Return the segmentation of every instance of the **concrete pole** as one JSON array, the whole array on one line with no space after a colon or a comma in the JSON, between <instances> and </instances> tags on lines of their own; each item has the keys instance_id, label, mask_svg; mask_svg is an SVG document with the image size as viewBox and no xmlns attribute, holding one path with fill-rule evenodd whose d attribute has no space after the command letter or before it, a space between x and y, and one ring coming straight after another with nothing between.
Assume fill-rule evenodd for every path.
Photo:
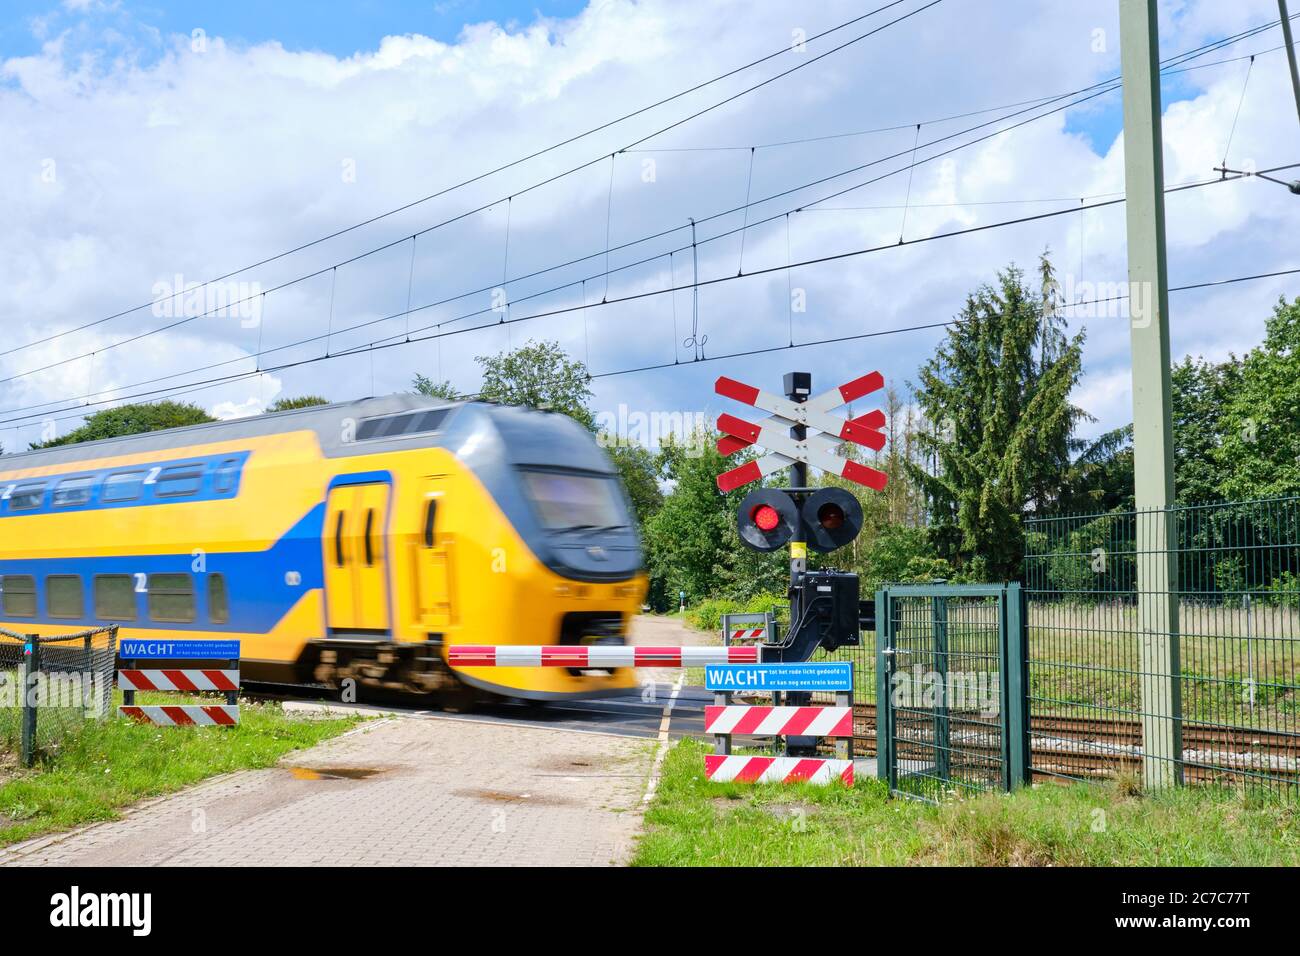
<instances>
[{"instance_id":1,"label":"concrete pole","mask_svg":"<svg viewBox=\"0 0 1300 956\"><path fill-rule=\"evenodd\" d=\"M1300 118L1300 72L1297 67L1297 61L1286 0L1278 0L1282 31L1284 40L1298 118Z\"/></svg>"},{"instance_id":2,"label":"concrete pole","mask_svg":"<svg viewBox=\"0 0 1300 956\"><path fill-rule=\"evenodd\" d=\"M1145 787L1156 789L1182 783L1182 735L1177 570L1169 508L1174 502L1173 448L1163 174L1157 0L1119 0L1125 158L1125 175L1133 395L1138 613Z\"/></svg>"}]
</instances>

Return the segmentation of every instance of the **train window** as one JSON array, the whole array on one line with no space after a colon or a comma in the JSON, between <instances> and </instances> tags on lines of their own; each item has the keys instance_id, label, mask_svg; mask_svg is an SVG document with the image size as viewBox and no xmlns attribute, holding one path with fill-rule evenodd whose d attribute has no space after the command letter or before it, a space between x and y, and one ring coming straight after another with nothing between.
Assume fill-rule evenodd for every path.
<instances>
[{"instance_id":1,"label":"train window","mask_svg":"<svg viewBox=\"0 0 1300 956\"><path fill-rule=\"evenodd\" d=\"M612 476L578 473L525 470L521 472L526 492L531 500L544 527L556 531L583 529L622 528L628 526L629 520L618 482Z\"/></svg>"},{"instance_id":2,"label":"train window","mask_svg":"<svg viewBox=\"0 0 1300 956\"><path fill-rule=\"evenodd\" d=\"M414 423L419 413L404 413L404 414L385 416L367 419L361 423L357 433L357 440L396 436L403 433Z\"/></svg>"},{"instance_id":3,"label":"train window","mask_svg":"<svg viewBox=\"0 0 1300 956\"><path fill-rule=\"evenodd\" d=\"M95 476L83 476L63 480L56 485L52 497L52 503L54 507L66 507L87 504L90 500L91 492L96 480Z\"/></svg>"},{"instance_id":4,"label":"train window","mask_svg":"<svg viewBox=\"0 0 1300 956\"><path fill-rule=\"evenodd\" d=\"M232 458L221 461L214 475L214 487L217 492L223 494L229 493L234 489L238 479L239 460Z\"/></svg>"},{"instance_id":5,"label":"train window","mask_svg":"<svg viewBox=\"0 0 1300 956\"><path fill-rule=\"evenodd\" d=\"M156 496L161 497L187 496L196 494L200 489L204 470L202 465L178 465L162 469L156 482Z\"/></svg>"},{"instance_id":6,"label":"train window","mask_svg":"<svg viewBox=\"0 0 1300 956\"><path fill-rule=\"evenodd\" d=\"M217 573L208 574L208 609L210 621L215 624L227 624L229 619L229 604L224 575Z\"/></svg>"},{"instance_id":7,"label":"train window","mask_svg":"<svg viewBox=\"0 0 1300 956\"><path fill-rule=\"evenodd\" d=\"M105 480L101 495L101 502L113 502L133 500L140 496L145 471L127 471L110 474Z\"/></svg>"},{"instance_id":8,"label":"train window","mask_svg":"<svg viewBox=\"0 0 1300 956\"><path fill-rule=\"evenodd\" d=\"M195 621L195 598L192 578L188 574L165 573L163 574L150 574L147 581L149 618L153 621L187 623Z\"/></svg>"},{"instance_id":9,"label":"train window","mask_svg":"<svg viewBox=\"0 0 1300 956\"><path fill-rule=\"evenodd\" d=\"M46 483L42 482L31 482L18 485L13 491L9 498L10 504L10 510L31 510L39 507L43 502Z\"/></svg>"},{"instance_id":10,"label":"train window","mask_svg":"<svg viewBox=\"0 0 1300 956\"><path fill-rule=\"evenodd\" d=\"M435 528L437 504L437 498L429 498L426 503L423 528L423 543L426 548L433 548L435 539Z\"/></svg>"},{"instance_id":11,"label":"train window","mask_svg":"<svg viewBox=\"0 0 1300 956\"><path fill-rule=\"evenodd\" d=\"M432 432L437 430L453 409L449 408L443 408L426 411L420 414L414 426L409 430L413 432Z\"/></svg>"},{"instance_id":12,"label":"train window","mask_svg":"<svg viewBox=\"0 0 1300 956\"><path fill-rule=\"evenodd\" d=\"M48 575L45 580L47 612L50 617L63 618L80 618L84 616L84 599L81 578L76 575Z\"/></svg>"},{"instance_id":13,"label":"train window","mask_svg":"<svg viewBox=\"0 0 1300 956\"><path fill-rule=\"evenodd\" d=\"M374 516L374 509L367 509L364 532L365 563L368 567L374 565L374 556L372 544L372 535Z\"/></svg>"},{"instance_id":14,"label":"train window","mask_svg":"<svg viewBox=\"0 0 1300 956\"><path fill-rule=\"evenodd\" d=\"M0 582L0 587L3 591L3 609L6 616L21 617L34 617L36 613L36 601L35 578L30 575L4 575Z\"/></svg>"},{"instance_id":15,"label":"train window","mask_svg":"<svg viewBox=\"0 0 1300 956\"><path fill-rule=\"evenodd\" d=\"M95 576L93 582L95 618L122 621L136 621L137 613L133 576L128 574L104 574Z\"/></svg>"}]
</instances>

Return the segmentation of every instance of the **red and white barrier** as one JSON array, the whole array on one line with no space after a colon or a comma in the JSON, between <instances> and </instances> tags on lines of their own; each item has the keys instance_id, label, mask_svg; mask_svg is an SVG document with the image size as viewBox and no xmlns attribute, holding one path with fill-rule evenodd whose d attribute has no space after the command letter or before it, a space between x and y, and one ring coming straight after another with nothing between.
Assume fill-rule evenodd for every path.
<instances>
[{"instance_id":1,"label":"red and white barrier","mask_svg":"<svg viewBox=\"0 0 1300 956\"><path fill-rule=\"evenodd\" d=\"M723 782L763 783L768 782L791 783L803 781L820 784L829 784L837 781L851 787L854 782L853 760L791 757L774 757L743 755L705 755L706 776L710 781Z\"/></svg>"},{"instance_id":2,"label":"red and white barrier","mask_svg":"<svg viewBox=\"0 0 1300 956\"><path fill-rule=\"evenodd\" d=\"M178 670L120 670L118 676L119 687L124 690L145 691L215 691L230 692L239 690L239 670L182 669Z\"/></svg>"},{"instance_id":3,"label":"red and white barrier","mask_svg":"<svg viewBox=\"0 0 1300 956\"><path fill-rule=\"evenodd\" d=\"M731 641L754 640L760 640L766 637L766 628L750 628L734 630L731 634Z\"/></svg>"},{"instance_id":4,"label":"red and white barrier","mask_svg":"<svg viewBox=\"0 0 1300 956\"><path fill-rule=\"evenodd\" d=\"M120 708L120 713L140 723L161 726L233 726L239 723L239 705L221 704L208 705L125 705Z\"/></svg>"},{"instance_id":5,"label":"red and white barrier","mask_svg":"<svg viewBox=\"0 0 1300 956\"><path fill-rule=\"evenodd\" d=\"M720 663L760 663L760 648L756 646L732 646L664 647L616 645L452 645L448 649L448 663L455 667L529 667L546 666L578 668L661 667L681 667Z\"/></svg>"},{"instance_id":6,"label":"red and white barrier","mask_svg":"<svg viewBox=\"0 0 1300 956\"><path fill-rule=\"evenodd\" d=\"M853 737L852 707L823 706L735 706L705 706L705 733L712 734L786 736Z\"/></svg>"}]
</instances>

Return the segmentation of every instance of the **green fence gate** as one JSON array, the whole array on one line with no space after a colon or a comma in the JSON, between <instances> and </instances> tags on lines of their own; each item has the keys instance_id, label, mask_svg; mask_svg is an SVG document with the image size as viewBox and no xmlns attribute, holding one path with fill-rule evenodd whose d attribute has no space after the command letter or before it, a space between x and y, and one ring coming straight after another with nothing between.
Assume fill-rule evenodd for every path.
<instances>
[{"instance_id":1,"label":"green fence gate","mask_svg":"<svg viewBox=\"0 0 1300 956\"><path fill-rule=\"evenodd\" d=\"M1014 789L1029 778L1024 594L1019 583L995 585L957 585L937 583L922 585L888 585L877 592L877 716L878 774L896 794L936 801L948 793Z\"/></svg>"}]
</instances>

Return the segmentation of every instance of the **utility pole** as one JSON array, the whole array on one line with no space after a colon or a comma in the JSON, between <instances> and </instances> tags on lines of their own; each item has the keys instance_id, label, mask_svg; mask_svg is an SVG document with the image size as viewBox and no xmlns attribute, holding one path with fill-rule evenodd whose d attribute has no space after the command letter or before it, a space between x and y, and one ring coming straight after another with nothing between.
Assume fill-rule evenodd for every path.
<instances>
[{"instance_id":1,"label":"utility pole","mask_svg":"<svg viewBox=\"0 0 1300 956\"><path fill-rule=\"evenodd\" d=\"M1155 0L1119 0L1120 23L1132 378L1140 680L1144 756L1143 775L1146 787L1156 789L1182 783L1182 730L1177 566L1170 508L1174 502L1171 384L1157 4Z\"/></svg>"},{"instance_id":2,"label":"utility pole","mask_svg":"<svg viewBox=\"0 0 1300 956\"><path fill-rule=\"evenodd\" d=\"M1300 118L1300 72L1297 67L1297 62L1286 0L1278 0L1282 31L1284 40L1298 118Z\"/></svg>"},{"instance_id":3,"label":"utility pole","mask_svg":"<svg viewBox=\"0 0 1300 956\"><path fill-rule=\"evenodd\" d=\"M796 523L795 531L789 543L790 553L790 614L792 628L799 622L805 609L802 600L802 585L807 566L807 546L805 530L801 521ZM805 403L811 395L811 372L791 372L784 375L783 384L786 397L793 402ZM789 466L789 480L796 506L802 507L808 485L808 465L804 462L796 461ZM817 737L789 736L786 740L786 753L790 756L813 756L816 752ZM794 706L805 706L811 703L812 694L789 691L785 696L784 703ZM807 426L801 424L790 427L790 438L803 443L807 438Z\"/></svg>"}]
</instances>

